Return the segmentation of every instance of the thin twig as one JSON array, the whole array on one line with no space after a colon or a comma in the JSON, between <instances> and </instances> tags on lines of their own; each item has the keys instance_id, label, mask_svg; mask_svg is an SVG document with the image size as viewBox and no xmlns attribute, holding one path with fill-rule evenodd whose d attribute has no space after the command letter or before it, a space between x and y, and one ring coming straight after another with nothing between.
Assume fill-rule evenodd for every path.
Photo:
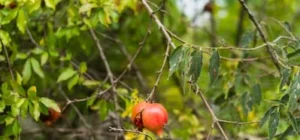
<instances>
[{"instance_id":1,"label":"thin twig","mask_svg":"<svg viewBox=\"0 0 300 140\"><path fill-rule=\"evenodd\" d=\"M147 32L147 33L144 37L142 41L139 43L139 47L129 63L122 73L116 78L115 77L114 85L116 86L118 83L123 84L124 84L125 87L129 88L131 87L129 87L122 82L121 80L124 75L131 67L131 66L134 62L144 45L147 39L149 34L151 33L149 32ZM110 86L110 87L98 93L88 97L79 99L73 99L68 101L65 105L62 110L64 110L69 104L79 102L83 102L95 97L99 97L103 94L107 93L111 88L112 90L112 86ZM104 82L108 79L108 78L109 77L105 78Z\"/></svg>"},{"instance_id":2,"label":"thin twig","mask_svg":"<svg viewBox=\"0 0 300 140\"><path fill-rule=\"evenodd\" d=\"M239 0L239 1L243 7L247 12L249 16L250 19L253 23L257 29L264 43L267 44L267 50L273 61L273 62L277 69L280 74L280 65L278 61L274 51L269 44L266 37L263 32L261 28L256 20L253 15L248 8L245 2L243 1L245 0Z\"/></svg>"},{"instance_id":3,"label":"thin twig","mask_svg":"<svg viewBox=\"0 0 300 140\"><path fill-rule=\"evenodd\" d=\"M87 122L86 120L81 113L77 107L76 107L72 102L71 105L74 110L79 117L82 122L86 128L90 131L90 134L92 137L93 131L91 127ZM58 87L59 92L62 94L67 101L70 101L69 96L68 98L67 94L62 90L61 83Z\"/></svg>"},{"instance_id":4,"label":"thin twig","mask_svg":"<svg viewBox=\"0 0 300 140\"><path fill-rule=\"evenodd\" d=\"M143 5L145 6L147 10L150 15L155 21L160 30L161 30L166 38L170 44L172 48L176 48L176 47L167 31L165 27L161 22L157 16L155 14L149 5L148 6L147 0L142 0Z\"/></svg>"},{"instance_id":5,"label":"thin twig","mask_svg":"<svg viewBox=\"0 0 300 140\"><path fill-rule=\"evenodd\" d=\"M233 124L241 125L250 124L260 123L260 121L246 122L245 122L231 121L218 119L218 122L226 123Z\"/></svg>"},{"instance_id":6,"label":"thin twig","mask_svg":"<svg viewBox=\"0 0 300 140\"><path fill-rule=\"evenodd\" d=\"M163 70L165 66L169 55L170 47L170 43L169 41L166 49L164 58L163 63L159 71L158 72L158 76L154 85L146 101L150 101L153 100L154 95L156 88L157 88L161 78L163 71Z\"/></svg>"},{"instance_id":7,"label":"thin twig","mask_svg":"<svg viewBox=\"0 0 300 140\"><path fill-rule=\"evenodd\" d=\"M212 117L213 121L213 123L215 123L223 136L226 140L229 140L227 135L226 134L224 130L219 122L219 121L215 114L210 106L208 102L204 96L202 92L197 85L191 82L189 82L194 93L198 94L198 96L199 94L201 98L204 103L204 104L208 110Z\"/></svg>"},{"instance_id":8,"label":"thin twig","mask_svg":"<svg viewBox=\"0 0 300 140\"><path fill-rule=\"evenodd\" d=\"M15 79L12 68L10 61L10 59L8 55L8 51L7 50L5 45L4 47L4 43L3 45L2 41L0 41L2 47L4 51L6 60L8 65L8 70L9 68L10 75L12 79L12 80L16 80Z\"/></svg>"},{"instance_id":9,"label":"thin twig","mask_svg":"<svg viewBox=\"0 0 300 140\"><path fill-rule=\"evenodd\" d=\"M90 33L91 34L94 41L98 49L99 53L100 56L105 66L106 71L110 81L111 85L114 95L113 94L114 102L114 103L116 111L118 111L120 107L119 108L117 94L114 80L114 76L111 70L106 57L104 53L103 49L97 36L96 35L94 30L93 29L89 29ZM117 127L120 128L121 128L121 123L118 115L117 118Z\"/></svg>"}]
</instances>

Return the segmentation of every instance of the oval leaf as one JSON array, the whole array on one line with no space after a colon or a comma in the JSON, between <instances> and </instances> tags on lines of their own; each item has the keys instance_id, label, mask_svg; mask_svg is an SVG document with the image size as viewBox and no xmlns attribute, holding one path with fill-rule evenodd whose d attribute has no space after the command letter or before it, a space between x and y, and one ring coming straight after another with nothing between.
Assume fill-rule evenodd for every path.
<instances>
[{"instance_id":1,"label":"oval leaf","mask_svg":"<svg viewBox=\"0 0 300 140\"><path fill-rule=\"evenodd\" d=\"M217 80L220 64L220 57L218 51L214 51L210 59L209 71L210 77L210 85L211 85Z\"/></svg>"},{"instance_id":2,"label":"oval leaf","mask_svg":"<svg viewBox=\"0 0 300 140\"><path fill-rule=\"evenodd\" d=\"M58 78L57 83L62 82L60 81L64 81L70 79L73 75L77 74L75 73L77 72L72 69L69 68L67 69L61 73L59 77Z\"/></svg>"},{"instance_id":3,"label":"oval leaf","mask_svg":"<svg viewBox=\"0 0 300 140\"><path fill-rule=\"evenodd\" d=\"M44 78L44 74L41 68L41 66L39 62L34 58L30 58L31 63L33 71L39 76L39 77Z\"/></svg>"},{"instance_id":4,"label":"oval leaf","mask_svg":"<svg viewBox=\"0 0 300 140\"><path fill-rule=\"evenodd\" d=\"M193 82L197 82L198 79L201 73L201 70L203 62L202 61L203 57L203 53L200 51L195 51L190 55L192 55L190 69L189 68L189 73L190 77Z\"/></svg>"}]
</instances>

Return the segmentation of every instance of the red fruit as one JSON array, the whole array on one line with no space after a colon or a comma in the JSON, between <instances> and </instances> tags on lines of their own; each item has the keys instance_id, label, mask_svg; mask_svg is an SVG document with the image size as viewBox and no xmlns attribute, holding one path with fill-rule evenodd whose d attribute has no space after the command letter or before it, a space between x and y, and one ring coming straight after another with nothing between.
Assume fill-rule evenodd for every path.
<instances>
[{"instance_id":1,"label":"red fruit","mask_svg":"<svg viewBox=\"0 0 300 140\"><path fill-rule=\"evenodd\" d=\"M142 117L142 113L144 109L147 105L148 105L150 104L144 101L142 102L141 102L137 104L133 107L131 118L132 121L135 125L140 131L144 128L143 126Z\"/></svg>"},{"instance_id":2,"label":"red fruit","mask_svg":"<svg viewBox=\"0 0 300 140\"><path fill-rule=\"evenodd\" d=\"M157 135L161 135L163 131L163 129L168 120L168 114L166 110L161 104L155 103L154 103L141 102L136 105L135 105L133 109L131 118L135 125L139 130L143 130L141 129L145 128L157 134Z\"/></svg>"},{"instance_id":3,"label":"red fruit","mask_svg":"<svg viewBox=\"0 0 300 140\"><path fill-rule=\"evenodd\" d=\"M50 126L54 123L61 117L61 113L54 110L55 109L49 108L48 110L48 114L47 116L41 115L41 119L40 117L41 121L42 121L48 126Z\"/></svg>"},{"instance_id":4,"label":"red fruit","mask_svg":"<svg viewBox=\"0 0 300 140\"><path fill-rule=\"evenodd\" d=\"M144 127L153 132L157 134L157 135L161 135L163 131L163 129L166 124L168 120L168 115L166 110L162 105L157 103L152 103L154 104L149 104L144 110L142 116L143 123Z\"/></svg>"}]
</instances>

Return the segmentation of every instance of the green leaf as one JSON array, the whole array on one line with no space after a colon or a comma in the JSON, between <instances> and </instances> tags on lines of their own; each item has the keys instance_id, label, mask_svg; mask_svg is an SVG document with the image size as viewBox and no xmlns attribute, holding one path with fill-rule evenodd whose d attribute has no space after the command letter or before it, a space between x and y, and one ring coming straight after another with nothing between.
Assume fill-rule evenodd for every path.
<instances>
[{"instance_id":1,"label":"green leaf","mask_svg":"<svg viewBox=\"0 0 300 140\"><path fill-rule=\"evenodd\" d=\"M252 97L253 99L253 103L257 105L260 105L261 99L262 98L261 89L259 84L256 84L252 87L253 91Z\"/></svg>"},{"instance_id":2,"label":"green leaf","mask_svg":"<svg viewBox=\"0 0 300 140\"><path fill-rule=\"evenodd\" d=\"M3 30L0 30L0 38L2 42L5 46L10 46L11 39L9 33Z\"/></svg>"},{"instance_id":3,"label":"green leaf","mask_svg":"<svg viewBox=\"0 0 300 140\"><path fill-rule=\"evenodd\" d=\"M47 64L45 63L48 61L49 55L47 52L45 52L41 55L41 59L40 62L41 60L41 65Z\"/></svg>"},{"instance_id":4,"label":"green leaf","mask_svg":"<svg viewBox=\"0 0 300 140\"><path fill-rule=\"evenodd\" d=\"M64 81L69 79L74 75L77 73L77 72L70 68L67 69L60 74L58 78L57 83L62 82L60 81Z\"/></svg>"},{"instance_id":5,"label":"green leaf","mask_svg":"<svg viewBox=\"0 0 300 140\"><path fill-rule=\"evenodd\" d=\"M295 133L293 128L294 127L290 126L281 134L280 139L281 140L285 140L285 138L289 135L291 135Z\"/></svg>"},{"instance_id":6,"label":"green leaf","mask_svg":"<svg viewBox=\"0 0 300 140\"><path fill-rule=\"evenodd\" d=\"M83 84L82 82L83 86L90 87L96 87L100 85L102 83L100 81L90 80L84 80Z\"/></svg>"},{"instance_id":7,"label":"green leaf","mask_svg":"<svg viewBox=\"0 0 300 140\"><path fill-rule=\"evenodd\" d=\"M97 97L98 96L94 95L98 93L94 93L91 98L87 100L87 107L92 106L90 105L94 105L93 104Z\"/></svg>"},{"instance_id":8,"label":"green leaf","mask_svg":"<svg viewBox=\"0 0 300 140\"><path fill-rule=\"evenodd\" d=\"M169 58L169 76L167 77L170 77L177 69L179 64L182 60L183 54L184 50L183 52L183 48L184 47L180 46L176 48L171 54Z\"/></svg>"},{"instance_id":9,"label":"green leaf","mask_svg":"<svg viewBox=\"0 0 300 140\"><path fill-rule=\"evenodd\" d=\"M3 113L4 110L6 106L5 107L5 102L2 100L0 100L0 113Z\"/></svg>"},{"instance_id":10,"label":"green leaf","mask_svg":"<svg viewBox=\"0 0 300 140\"><path fill-rule=\"evenodd\" d=\"M15 20L16 15L17 16L19 8L16 8L12 10L9 10L8 14L4 16L4 17L0 22L1 26L2 25L10 23L14 18Z\"/></svg>"},{"instance_id":11,"label":"green leaf","mask_svg":"<svg viewBox=\"0 0 300 140\"><path fill-rule=\"evenodd\" d=\"M22 86L20 85L16 82L12 80L11 79L10 84L15 92L16 92L20 95L22 96L26 96L26 93Z\"/></svg>"},{"instance_id":12,"label":"green leaf","mask_svg":"<svg viewBox=\"0 0 300 140\"><path fill-rule=\"evenodd\" d=\"M247 102L248 102L248 93L246 92L244 93L243 94L241 98L242 109L245 116L246 115L247 115L249 110Z\"/></svg>"},{"instance_id":13,"label":"green leaf","mask_svg":"<svg viewBox=\"0 0 300 140\"><path fill-rule=\"evenodd\" d=\"M210 85L212 85L217 79L219 71L220 63L220 57L218 51L214 51L210 59L209 69L210 79Z\"/></svg>"},{"instance_id":14,"label":"green leaf","mask_svg":"<svg viewBox=\"0 0 300 140\"><path fill-rule=\"evenodd\" d=\"M269 130L269 139L271 139L275 136L277 129L277 128L279 124L280 115L278 111L279 110L275 110L270 116L269 123L269 128L268 126Z\"/></svg>"},{"instance_id":15,"label":"green leaf","mask_svg":"<svg viewBox=\"0 0 300 140\"><path fill-rule=\"evenodd\" d=\"M14 104L15 107L20 108L25 101L25 98L18 98L16 104Z\"/></svg>"},{"instance_id":16,"label":"green leaf","mask_svg":"<svg viewBox=\"0 0 300 140\"><path fill-rule=\"evenodd\" d=\"M24 102L23 103L20 107L20 113L22 117L26 117L26 116L28 112L29 103L28 99L24 98Z\"/></svg>"},{"instance_id":17,"label":"green leaf","mask_svg":"<svg viewBox=\"0 0 300 140\"><path fill-rule=\"evenodd\" d=\"M293 128L296 132L298 131L298 127L297 122L292 114L288 111L287 114L289 121L291 124Z\"/></svg>"},{"instance_id":18,"label":"green leaf","mask_svg":"<svg viewBox=\"0 0 300 140\"><path fill-rule=\"evenodd\" d=\"M281 80L280 86L280 90L282 90L283 86L287 83L290 75L290 70L285 68L285 69L282 70L281 77L282 77Z\"/></svg>"},{"instance_id":19,"label":"green leaf","mask_svg":"<svg viewBox=\"0 0 300 140\"><path fill-rule=\"evenodd\" d=\"M75 76L71 78L68 82L68 88L70 91L73 87L74 86L78 83L79 76L77 73Z\"/></svg>"},{"instance_id":20,"label":"green leaf","mask_svg":"<svg viewBox=\"0 0 300 140\"><path fill-rule=\"evenodd\" d=\"M55 101L48 98L43 97L39 99L40 102L46 106L46 107L51 108L58 112L62 112L61 111L59 107Z\"/></svg>"},{"instance_id":21,"label":"green leaf","mask_svg":"<svg viewBox=\"0 0 300 140\"><path fill-rule=\"evenodd\" d=\"M38 121L40 116L40 114L39 103L35 100L29 100L31 101L29 105L29 109L30 115L35 119L33 120Z\"/></svg>"},{"instance_id":22,"label":"green leaf","mask_svg":"<svg viewBox=\"0 0 300 140\"><path fill-rule=\"evenodd\" d=\"M5 95L9 95L10 94L8 90L8 83L6 82L4 82L1 87L2 89L2 94Z\"/></svg>"},{"instance_id":23,"label":"green leaf","mask_svg":"<svg viewBox=\"0 0 300 140\"><path fill-rule=\"evenodd\" d=\"M39 102L40 108L40 112L45 115L49 115L48 108L49 107L46 107L43 103Z\"/></svg>"},{"instance_id":24,"label":"green leaf","mask_svg":"<svg viewBox=\"0 0 300 140\"><path fill-rule=\"evenodd\" d=\"M24 65L22 73L23 79L23 84L25 84L30 80L32 71L31 68L31 66L30 59L27 59Z\"/></svg>"},{"instance_id":25,"label":"green leaf","mask_svg":"<svg viewBox=\"0 0 300 140\"><path fill-rule=\"evenodd\" d=\"M4 134L9 135L7 136L11 135L15 135L15 136L19 134L19 132L20 134L22 129L17 119L13 119L12 123L8 125L4 128Z\"/></svg>"},{"instance_id":26,"label":"green leaf","mask_svg":"<svg viewBox=\"0 0 300 140\"><path fill-rule=\"evenodd\" d=\"M36 91L37 93L36 88L35 86L31 86L27 91L27 95L29 99L35 99L36 97Z\"/></svg>"},{"instance_id":27,"label":"green leaf","mask_svg":"<svg viewBox=\"0 0 300 140\"><path fill-rule=\"evenodd\" d=\"M100 108L98 114L99 112L100 120L102 120L103 122L103 119L104 121L107 116L109 111L108 106L106 101L102 100L98 102L100 103L99 104Z\"/></svg>"},{"instance_id":28,"label":"green leaf","mask_svg":"<svg viewBox=\"0 0 300 140\"><path fill-rule=\"evenodd\" d=\"M45 2L46 6L53 9L54 11L56 6L55 0L45 0Z\"/></svg>"},{"instance_id":29,"label":"green leaf","mask_svg":"<svg viewBox=\"0 0 300 140\"><path fill-rule=\"evenodd\" d=\"M79 67L80 71L81 74L86 72L87 70L87 66L86 62L81 62Z\"/></svg>"},{"instance_id":30,"label":"green leaf","mask_svg":"<svg viewBox=\"0 0 300 140\"><path fill-rule=\"evenodd\" d=\"M27 19L27 17L26 16L23 8L21 8L18 13L17 22L17 26L20 31L24 34L26 29Z\"/></svg>"},{"instance_id":31,"label":"green leaf","mask_svg":"<svg viewBox=\"0 0 300 140\"><path fill-rule=\"evenodd\" d=\"M31 63L33 71L41 78L44 78L44 74L41 68L41 66L39 62L34 58L30 58Z\"/></svg>"},{"instance_id":32,"label":"green leaf","mask_svg":"<svg viewBox=\"0 0 300 140\"><path fill-rule=\"evenodd\" d=\"M11 114L13 117L17 117L20 113L20 109L18 108L14 105L12 105L11 108Z\"/></svg>"},{"instance_id":33,"label":"green leaf","mask_svg":"<svg viewBox=\"0 0 300 140\"><path fill-rule=\"evenodd\" d=\"M270 113L271 114L279 107L276 106L274 106L269 109L268 110L264 115L262 119L260 121L260 127L262 127L268 119L270 117Z\"/></svg>"},{"instance_id":34,"label":"green leaf","mask_svg":"<svg viewBox=\"0 0 300 140\"><path fill-rule=\"evenodd\" d=\"M189 68L189 73L190 77L193 82L197 82L198 79L201 73L202 63L203 65L202 58L203 60L203 55L202 51L195 51L190 55L192 55L190 69Z\"/></svg>"}]
</instances>

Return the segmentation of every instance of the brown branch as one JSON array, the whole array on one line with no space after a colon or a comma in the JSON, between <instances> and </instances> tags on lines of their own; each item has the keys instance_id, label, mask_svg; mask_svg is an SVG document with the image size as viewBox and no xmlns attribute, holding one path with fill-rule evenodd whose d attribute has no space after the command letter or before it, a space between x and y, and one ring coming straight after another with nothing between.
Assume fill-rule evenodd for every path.
<instances>
[{"instance_id":1,"label":"brown branch","mask_svg":"<svg viewBox=\"0 0 300 140\"><path fill-rule=\"evenodd\" d=\"M161 30L168 41L172 48L176 48L176 47L167 31L165 27L161 22L159 19L154 13L150 6L148 5L147 0L142 0L142 2L145 7L150 15L155 21L160 30Z\"/></svg>"},{"instance_id":2,"label":"brown branch","mask_svg":"<svg viewBox=\"0 0 300 140\"><path fill-rule=\"evenodd\" d=\"M81 113L77 107L72 103L71 104L71 105L74 110L79 117L81 121L82 121L84 125L90 132L90 136L92 136L93 132L92 128L91 127L87 122L86 120ZM62 89L61 84L58 86L59 93L60 92L67 101L70 101L69 97L67 95Z\"/></svg>"},{"instance_id":3,"label":"brown branch","mask_svg":"<svg viewBox=\"0 0 300 140\"><path fill-rule=\"evenodd\" d=\"M9 68L10 75L13 81L14 79L15 81L15 79L12 68L10 61L10 59L8 55L8 51L7 50L5 45L4 47L4 43L3 45L2 41L0 41L1 44L0 44L2 47L4 51L6 60L8 65L8 70Z\"/></svg>"},{"instance_id":4,"label":"brown branch","mask_svg":"<svg viewBox=\"0 0 300 140\"><path fill-rule=\"evenodd\" d=\"M121 81L122 78L125 74L131 67L134 63L134 62L138 55L141 51L150 33L150 31L149 29L147 33L144 37L143 40L139 43L139 47L136 52L135 55L134 55L124 71L118 76L114 82L114 86L117 86L118 83L122 84L127 88L131 88L126 85L126 84ZM103 94L107 93L108 91L112 89L113 86L110 86L110 87L102 91L97 94L84 98L78 99L74 99L67 101L67 102L63 108L62 110L66 110L64 109L70 104L78 102L83 102L95 97L99 97ZM109 78L107 76L104 81L105 81ZM75 65L77 65L76 63Z\"/></svg>"},{"instance_id":5,"label":"brown branch","mask_svg":"<svg viewBox=\"0 0 300 140\"><path fill-rule=\"evenodd\" d=\"M170 45L169 43L171 42L168 42L167 47L165 52L165 56L163 62L163 63L160 70L158 72L158 76L154 85L147 99L145 100L148 101L152 101L153 99L156 88L157 88L161 78L163 71L164 68L168 58L170 49Z\"/></svg>"},{"instance_id":6,"label":"brown branch","mask_svg":"<svg viewBox=\"0 0 300 140\"><path fill-rule=\"evenodd\" d=\"M219 130L223 136L226 140L229 140L227 135L226 134L224 130L219 122L219 120L216 116L209 104L205 97L204 96L202 92L197 85L191 82L189 82L194 93L198 94L198 96L199 94L201 98L204 103L204 104L208 110L210 114L211 115L213 120L213 124L216 124Z\"/></svg>"},{"instance_id":7,"label":"brown branch","mask_svg":"<svg viewBox=\"0 0 300 140\"><path fill-rule=\"evenodd\" d=\"M103 49L97 36L96 35L94 30L90 28L89 30L91 35L92 35L92 37L98 49L99 53L100 56L103 62L104 63L108 78L109 78L114 95L113 96L114 99L114 103L116 111L118 111L120 108L118 104L117 92L116 92L117 90L116 89L114 80L114 76L111 70L106 57L104 53ZM119 116L117 116L117 127L120 128L121 128L121 122ZM116 139L118 136L117 134ZM123 135L122 133L121 135Z\"/></svg>"},{"instance_id":8,"label":"brown branch","mask_svg":"<svg viewBox=\"0 0 300 140\"><path fill-rule=\"evenodd\" d=\"M114 42L119 46L121 51L130 63L133 58L127 50L126 47L122 41L118 39L116 39L105 34L101 33L100 34L101 36ZM127 71L123 71L121 75L124 73L125 73L132 67L133 71L134 70L139 81L144 90L146 90L148 87L145 79L141 73L138 67L135 63L131 63L133 64L128 64L127 68L125 70ZM150 35L150 30L148 29L147 33L142 42L139 43L139 46L143 45L148 37L149 33ZM140 50L141 46L137 51L139 53L141 49ZM136 53L135 55L137 55Z\"/></svg>"},{"instance_id":9,"label":"brown branch","mask_svg":"<svg viewBox=\"0 0 300 140\"><path fill-rule=\"evenodd\" d=\"M253 14L251 13L244 0L239 0L240 3L247 12L250 19L257 29L259 33L260 36L265 44L267 44L267 50L272 59L272 60L278 71L280 74L280 65L277 59L277 57L274 51L271 46L270 44L269 46L267 39L258 23L255 18Z\"/></svg>"},{"instance_id":10,"label":"brown branch","mask_svg":"<svg viewBox=\"0 0 300 140\"><path fill-rule=\"evenodd\" d=\"M211 47L215 48L216 46L217 37L216 34L216 25L214 13L215 9L212 9L210 12L210 31ZM212 7L214 4L214 0L210 0L209 2Z\"/></svg>"}]
</instances>

